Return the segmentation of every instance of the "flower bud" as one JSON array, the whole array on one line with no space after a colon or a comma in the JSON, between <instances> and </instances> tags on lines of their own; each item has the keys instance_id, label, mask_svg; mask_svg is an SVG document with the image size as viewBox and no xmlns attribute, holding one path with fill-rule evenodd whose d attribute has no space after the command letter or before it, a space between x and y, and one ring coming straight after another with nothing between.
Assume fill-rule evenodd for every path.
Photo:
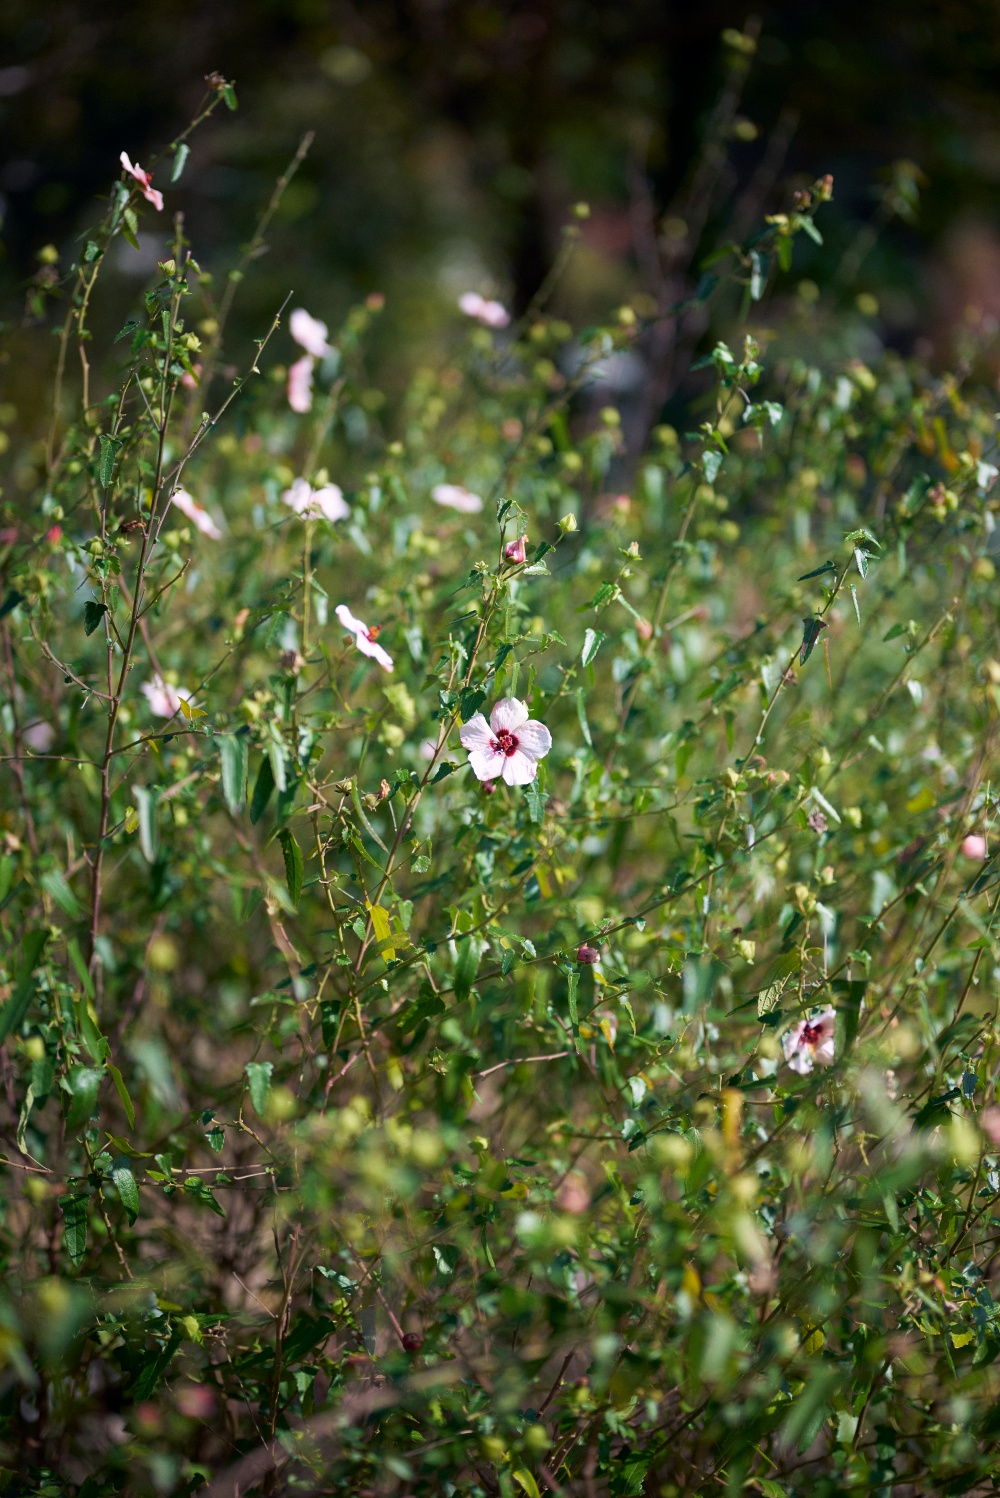
<instances>
[{"instance_id":1,"label":"flower bud","mask_svg":"<svg viewBox=\"0 0 1000 1498\"><path fill-rule=\"evenodd\" d=\"M600 954L598 949L585 943L580 945L577 952L577 961L581 966L597 964L600 960Z\"/></svg>"},{"instance_id":2,"label":"flower bud","mask_svg":"<svg viewBox=\"0 0 1000 1498\"><path fill-rule=\"evenodd\" d=\"M578 527L576 516L572 513L568 513L559 520L558 525L561 532L565 534L575 532Z\"/></svg>"}]
</instances>

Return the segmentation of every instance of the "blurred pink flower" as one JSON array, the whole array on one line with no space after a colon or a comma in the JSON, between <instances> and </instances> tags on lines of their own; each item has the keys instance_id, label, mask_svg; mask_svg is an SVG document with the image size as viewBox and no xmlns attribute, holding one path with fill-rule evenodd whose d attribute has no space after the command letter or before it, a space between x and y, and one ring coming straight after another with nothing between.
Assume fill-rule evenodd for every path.
<instances>
[{"instance_id":1,"label":"blurred pink flower","mask_svg":"<svg viewBox=\"0 0 1000 1498\"><path fill-rule=\"evenodd\" d=\"M499 301L485 299L478 293L470 292L462 295L458 302L460 310L466 315L475 319L485 326L493 328L504 328L510 324L510 315Z\"/></svg>"},{"instance_id":2,"label":"blurred pink flower","mask_svg":"<svg viewBox=\"0 0 1000 1498\"><path fill-rule=\"evenodd\" d=\"M428 761L433 760L437 751L437 743L435 739L430 738L426 738L421 741L419 748L419 752L422 758Z\"/></svg>"},{"instance_id":3,"label":"blurred pink flower","mask_svg":"<svg viewBox=\"0 0 1000 1498\"><path fill-rule=\"evenodd\" d=\"M56 524L51 527L46 533L45 538L51 545L56 545L62 538L62 529L60 525Z\"/></svg>"},{"instance_id":4,"label":"blurred pink flower","mask_svg":"<svg viewBox=\"0 0 1000 1498\"><path fill-rule=\"evenodd\" d=\"M598 949L591 945L585 943L580 945L577 951L577 962L581 965L593 965L600 962L600 953Z\"/></svg>"},{"instance_id":5,"label":"blurred pink flower","mask_svg":"<svg viewBox=\"0 0 1000 1498\"><path fill-rule=\"evenodd\" d=\"M328 484L314 490L304 477L296 478L291 487L283 493L282 498L298 515L312 517L320 516L332 522L348 518L350 511L337 484Z\"/></svg>"},{"instance_id":6,"label":"blurred pink flower","mask_svg":"<svg viewBox=\"0 0 1000 1498\"><path fill-rule=\"evenodd\" d=\"M25 727L22 733L22 738L25 744L35 752L44 754L50 749L55 737L55 731L51 724L44 720L37 720Z\"/></svg>"},{"instance_id":7,"label":"blurred pink flower","mask_svg":"<svg viewBox=\"0 0 1000 1498\"><path fill-rule=\"evenodd\" d=\"M191 702L193 693L184 688L179 688L165 682L161 676L155 675L152 680L143 684L141 690L146 697L151 711L158 716L169 718L179 712L181 701Z\"/></svg>"},{"instance_id":8,"label":"blurred pink flower","mask_svg":"<svg viewBox=\"0 0 1000 1498\"><path fill-rule=\"evenodd\" d=\"M516 540L509 542L505 545L504 552L505 558L509 561L515 563L524 563L526 559L526 537L522 536Z\"/></svg>"},{"instance_id":9,"label":"blurred pink flower","mask_svg":"<svg viewBox=\"0 0 1000 1498\"><path fill-rule=\"evenodd\" d=\"M827 1007L815 1016L801 1021L784 1035L782 1042L786 1061L790 1068L803 1076L813 1070L814 1065L827 1066L833 1063L835 1053L834 1048L835 1013L832 1007Z\"/></svg>"},{"instance_id":10,"label":"blurred pink flower","mask_svg":"<svg viewBox=\"0 0 1000 1498\"><path fill-rule=\"evenodd\" d=\"M961 852L965 857L979 861L984 860L987 856L987 844L984 836L977 834L970 834L963 841L961 845Z\"/></svg>"},{"instance_id":11,"label":"blurred pink flower","mask_svg":"<svg viewBox=\"0 0 1000 1498\"><path fill-rule=\"evenodd\" d=\"M475 714L460 730L460 741L469 754L469 762L477 778L483 781L492 781L501 778L509 785L525 785L534 780L537 774L537 761L547 755L552 745L551 733L543 724L529 718L527 707L516 698L503 698L495 704L488 723L481 713Z\"/></svg>"},{"instance_id":12,"label":"blurred pink flower","mask_svg":"<svg viewBox=\"0 0 1000 1498\"><path fill-rule=\"evenodd\" d=\"M314 318L304 308L297 308L290 313L289 330L293 339L313 357L320 359L334 351L328 340L328 329L326 324Z\"/></svg>"},{"instance_id":13,"label":"blurred pink flower","mask_svg":"<svg viewBox=\"0 0 1000 1498\"><path fill-rule=\"evenodd\" d=\"M174 491L170 501L205 535L215 540L221 540L223 534L207 511L188 491L181 488Z\"/></svg>"},{"instance_id":14,"label":"blurred pink flower","mask_svg":"<svg viewBox=\"0 0 1000 1498\"><path fill-rule=\"evenodd\" d=\"M191 389L196 389L199 384L203 366L200 362L196 362L192 367L191 371L185 370L180 379L180 383L184 388Z\"/></svg>"},{"instance_id":15,"label":"blurred pink flower","mask_svg":"<svg viewBox=\"0 0 1000 1498\"><path fill-rule=\"evenodd\" d=\"M449 483L443 483L435 486L432 491L432 498L437 504L465 513L471 514L480 512L484 506L481 497L461 486Z\"/></svg>"},{"instance_id":16,"label":"blurred pink flower","mask_svg":"<svg viewBox=\"0 0 1000 1498\"><path fill-rule=\"evenodd\" d=\"M996 1104L992 1104L983 1111L979 1121L983 1132L994 1146L1000 1146L1000 1108Z\"/></svg>"},{"instance_id":17,"label":"blurred pink flower","mask_svg":"<svg viewBox=\"0 0 1000 1498\"><path fill-rule=\"evenodd\" d=\"M152 187L152 175L131 162L124 149L120 154L120 162L125 171L139 183L143 197L154 206L157 211L162 211L164 205L162 193Z\"/></svg>"},{"instance_id":18,"label":"blurred pink flower","mask_svg":"<svg viewBox=\"0 0 1000 1498\"><path fill-rule=\"evenodd\" d=\"M343 628L354 635L357 647L362 653L374 659L387 671L393 671L393 662L391 657L377 642L378 626L369 627L354 616L346 605L341 604L336 607L335 613Z\"/></svg>"},{"instance_id":19,"label":"blurred pink flower","mask_svg":"<svg viewBox=\"0 0 1000 1498\"><path fill-rule=\"evenodd\" d=\"M292 410L299 414L305 414L311 410L313 398L312 387L314 360L312 355L306 354L289 366L287 382L287 399Z\"/></svg>"}]
</instances>

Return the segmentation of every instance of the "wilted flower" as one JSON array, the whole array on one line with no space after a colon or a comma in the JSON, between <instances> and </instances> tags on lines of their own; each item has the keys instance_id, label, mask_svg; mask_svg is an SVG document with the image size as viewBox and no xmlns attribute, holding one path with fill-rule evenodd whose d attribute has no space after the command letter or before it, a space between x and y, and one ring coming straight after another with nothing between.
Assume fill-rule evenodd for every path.
<instances>
[{"instance_id":1,"label":"wilted flower","mask_svg":"<svg viewBox=\"0 0 1000 1498\"><path fill-rule=\"evenodd\" d=\"M488 723L481 713L475 714L460 730L460 741L469 753L469 762L479 780L492 781L501 778L509 785L527 785L537 776L537 761L547 755L552 745L551 733L543 724L529 718L527 707L516 698L503 698L495 704Z\"/></svg>"},{"instance_id":2,"label":"wilted flower","mask_svg":"<svg viewBox=\"0 0 1000 1498\"><path fill-rule=\"evenodd\" d=\"M336 607L335 613L344 629L354 634L357 647L362 653L374 659L387 671L393 671L393 662L387 651L377 643L378 626L369 627L354 616L346 605L341 604Z\"/></svg>"},{"instance_id":3,"label":"wilted flower","mask_svg":"<svg viewBox=\"0 0 1000 1498\"><path fill-rule=\"evenodd\" d=\"M526 559L526 536L521 536L517 540L506 543L504 550L505 559L513 563L524 563Z\"/></svg>"},{"instance_id":4,"label":"wilted flower","mask_svg":"<svg viewBox=\"0 0 1000 1498\"><path fill-rule=\"evenodd\" d=\"M334 351L328 340L328 329L326 324L312 317L305 309L297 308L290 313L289 330L293 339L313 357L319 359L326 356Z\"/></svg>"},{"instance_id":5,"label":"wilted flower","mask_svg":"<svg viewBox=\"0 0 1000 1498\"><path fill-rule=\"evenodd\" d=\"M139 183L143 197L154 206L157 211L163 211L163 200L162 193L152 187L152 177L150 173L142 170L138 164L133 165L124 149L120 154L120 162L125 171L129 174Z\"/></svg>"},{"instance_id":6,"label":"wilted flower","mask_svg":"<svg viewBox=\"0 0 1000 1498\"><path fill-rule=\"evenodd\" d=\"M481 497L461 486L449 483L443 483L436 485L432 491L432 499L440 505L465 513L478 513L483 509L483 502Z\"/></svg>"},{"instance_id":7,"label":"wilted flower","mask_svg":"<svg viewBox=\"0 0 1000 1498\"><path fill-rule=\"evenodd\" d=\"M496 328L506 327L510 322L510 315L499 301L485 299L478 293L470 292L462 295L458 302L460 310L466 315L474 318L485 326Z\"/></svg>"},{"instance_id":8,"label":"wilted flower","mask_svg":"<svg viewBox=\"0 0 1000 1498\"><path fill-rule=\"evenodd\" d=\"M152 680L143 684L141 690L146 697L151 710L155 715L167 718L173 717L179 710L182 701L191 702L193 693L184 688L180 688L165 682L161 676L155 675Z\"/></svg>"},{"instance_id":9,"label":"wilted flower","mask_svg":"<svg viewBox=\"0 0 1000 1498\"><path fill-rule=\"evenodd\" d=\"M286 391L289 404L292 410L299 414L305 414L311 410L313 398L312 387L314 360L310 354L306 354L289 366Z\"/></svg>"},{"instance_id":10,"label":"wilted flower","mask_svg":"<svg viewBox=\"0 0 1000 1498\"><path fill-rule=\"evenodd\" d=\"M305 478L298 477L282 496L283 500L299 516L320 516L332 522L348 518L350 511L337 484L328 484L314 490Z\"/></svg>"},{"instance_id":11,"label":"wilted flower","mask_svg":"<svg viewBox=\"0 0 1000 1498\"><path fill-rule=\"evenodd\" d=\"M577 962L581 965L594 965L600 961L600 953L598 949L585 943L580 945L577 951Z\"/></svg>"},{"instance_id":12,"label":"wilted flower","mask_svg":"<svg viewBox=\"0 0 1000 1498\"><path fill-rule=\"evenodd\" d=\"M827 1007L814 1016L801 1021L784 1035L782 1042L786 1061L790 1068L803 1076L813 1070L814 1065L829 1066L834 1059L835 1010L831 1007Z\"/></svg>"},{"instance_id":13,"label":"wilted flower","mask_svg":"<svg viewBox=\"0 0 1000 1498\"><path fill-rule=\"evenodd\" d=\"M172 493L171 502L204 534L214 540L220 540L223 534L204 507L186 490L179 488Z\"/></svg>"},{"instance_id":14,"label":"wilted flower","mask_svg":"<svg viewBox=\"0 0 1000 1498\"><path fill-rule=\"evenodd\" d=\"M964 856L973 860L982 861L987 857L987 844L984 836L977 834L970 834L963 841L961 845L961 851Z\"/></svg>"}]
</instances>

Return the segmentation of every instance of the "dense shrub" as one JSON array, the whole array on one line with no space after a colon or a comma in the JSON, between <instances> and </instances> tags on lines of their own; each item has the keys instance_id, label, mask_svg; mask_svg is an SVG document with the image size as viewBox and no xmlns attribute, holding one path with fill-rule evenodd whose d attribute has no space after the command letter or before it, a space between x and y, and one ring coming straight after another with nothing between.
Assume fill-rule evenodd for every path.
<instances>
[{"instance_id":1,"label":"dense shrub","mask_svg":"<svg viewBox=\"0 0 1000 1498\"><path fill-rule=\"evenodd\" d=\"M169 156L151 186L125 171L77 264L38 278L32 311L59 321L52 429L20 411L6 455L2 520L4 745L0 919L4 936L2 1397L8 1492L297 1490L336 1494L991 1492L997 1463L995 1255L1000 1132L993 770L1000 690L993 538L993 395L893 356L829 361L814 342L809 309L762 312L831 187L826 180L716 264L701 293L712 323L685 432L661 425L636 472L627 466L607 373L643 329L634 309L609 310L608 326L575 331L538 302L520 322L473 296L399 403L371 387L363 350L381 300L370 296L333 335L301 309L284 308L241 364L221 343L227 312L258 247L221 287L201 271L177 219L174 249L107 347L88 333L109 245L134 236L168 179Z\"/></svg>"}]
</instances>

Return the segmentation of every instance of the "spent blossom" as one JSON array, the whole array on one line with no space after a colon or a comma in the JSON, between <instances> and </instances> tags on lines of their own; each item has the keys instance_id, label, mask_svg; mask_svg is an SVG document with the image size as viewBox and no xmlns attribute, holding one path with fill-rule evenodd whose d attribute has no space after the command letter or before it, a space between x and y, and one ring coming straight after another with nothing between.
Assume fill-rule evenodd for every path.
<instances>
[{"instance_id":1,"label":"spent blossom","mask_svg":"<svg viewBox=\"0 0 1000 1498\"><path fill-rule=\"evenodd\" d=\"M120 161L123 169L139 183L143 197L154 206L157 211L162 211L164 207L162 193L152 187L152 174L145 171L137 164L133 164L124 150L120 153Z\"/></svg>"},{"instance_id":2,"label":"spent blossom","mask_svg":"<svg viewBox=\"0 0 1000 1498\"><path fill-rule=\"evenodd\" d=\"M546 725L529 718L527 706L515 698L504 698L495 703L488 723L481 713L475 714L460 730L460 741L469 754L469 763L480 781L492 781L501 778L509 785L527 785L535 779L539 760L547 755L552 745L552 737Z\"/></svg>"},{"instance_id":3,"label":"spent blossom","mask_svg":"<svg viewBox=\"0 0 1000 1498\"><path fill-rule=\"evenodd\" d=\"M141 689L149 704L150 709L155 715L166 718L173 717L179 710L182 701L191 702L193 694L185 688L180 688L166 682L157 673L152 680L143 684Z\"/></svg>"},{"instance_id":4,"label":"spent blossom","mask_svg":"<svg viewBox=\"0 0 1000 1498\"><path fill-rule=\"evenodd\" d=\"M510 315L499 301L484 299L479 293L469 292L462 295L458 301L459 308L465 315L475 319L485 326L493 328L504 328L510 324Z\"/></svg>"},{"instance_id":5,"label":"spent blossom","mask_svg":"<svg viewBox=\"0 0 1000 1498\"><path fill-rule=\"evenodd\" d=\"M834 1061L835 1010L831 1007L827 1007L815 1015L801 1021L785 1034L782 1041L786 1062L790 1068L802 1075L806 1075L812 1071L815 1065L828 1066Z\"/></svg>"},{"instance_id":6,"label":"spent blossom","mask_svg":"<svg viewBox=\"0 0 1000 1498\"><path fill-rule=\"evenodd\" d=\"M504 551L505 559L512 563L524 563L526 559L526 537L522 536L515 540L505 544Z\"/></svg>"},{"instance_id":7,"label":"spent blossom","mask_svg":"<svg viewBox=\"0 0 1000 1498\"><path fill-rule=\"evenodd\" d=\"M178 488L171 494L171 503L195 525L198 530L213 540L221 540L223 533L208 512L189 492L182 488Z\"/></svg>"},{"instance_id":8,"label":"spent blossom","mask_svg":"<svg viewBox=\"0 0 1000 1498\"><path fill-rule=\"evenodd\" d=\"M364 654L374 659L387 671L393 671L393 662L391 656L377 642L379 626L369 626L355 617L346 605L341 604L336 607L335 613L343 628L354 635L357 648Z\"/></svg>"},{"instance_id":9,"label":"spent blossom","mask_svg":"<svg viewBox=\"0 0 1000 1498\"><path fill-rule=\"evenodd\" d=\"M350 511L337 484L326 484L315 490L303 476L295 479L291 487L283 492L282 499L296 514L312 518L320 516L332 522L348 518Z\"/></svg>"},{"instance_id":10,"label":"spent blossom","mask_svg":"<svg viewBox=\"0 0 1000 1498\"><path fill-rule=\"evenodd\" d=\"M484 506L480 496L462 486L449 483L440 483L432 489L432 499L441 506L454 509L463 513L472 514L480 512Z\"/></svg>"}]
</instances>

